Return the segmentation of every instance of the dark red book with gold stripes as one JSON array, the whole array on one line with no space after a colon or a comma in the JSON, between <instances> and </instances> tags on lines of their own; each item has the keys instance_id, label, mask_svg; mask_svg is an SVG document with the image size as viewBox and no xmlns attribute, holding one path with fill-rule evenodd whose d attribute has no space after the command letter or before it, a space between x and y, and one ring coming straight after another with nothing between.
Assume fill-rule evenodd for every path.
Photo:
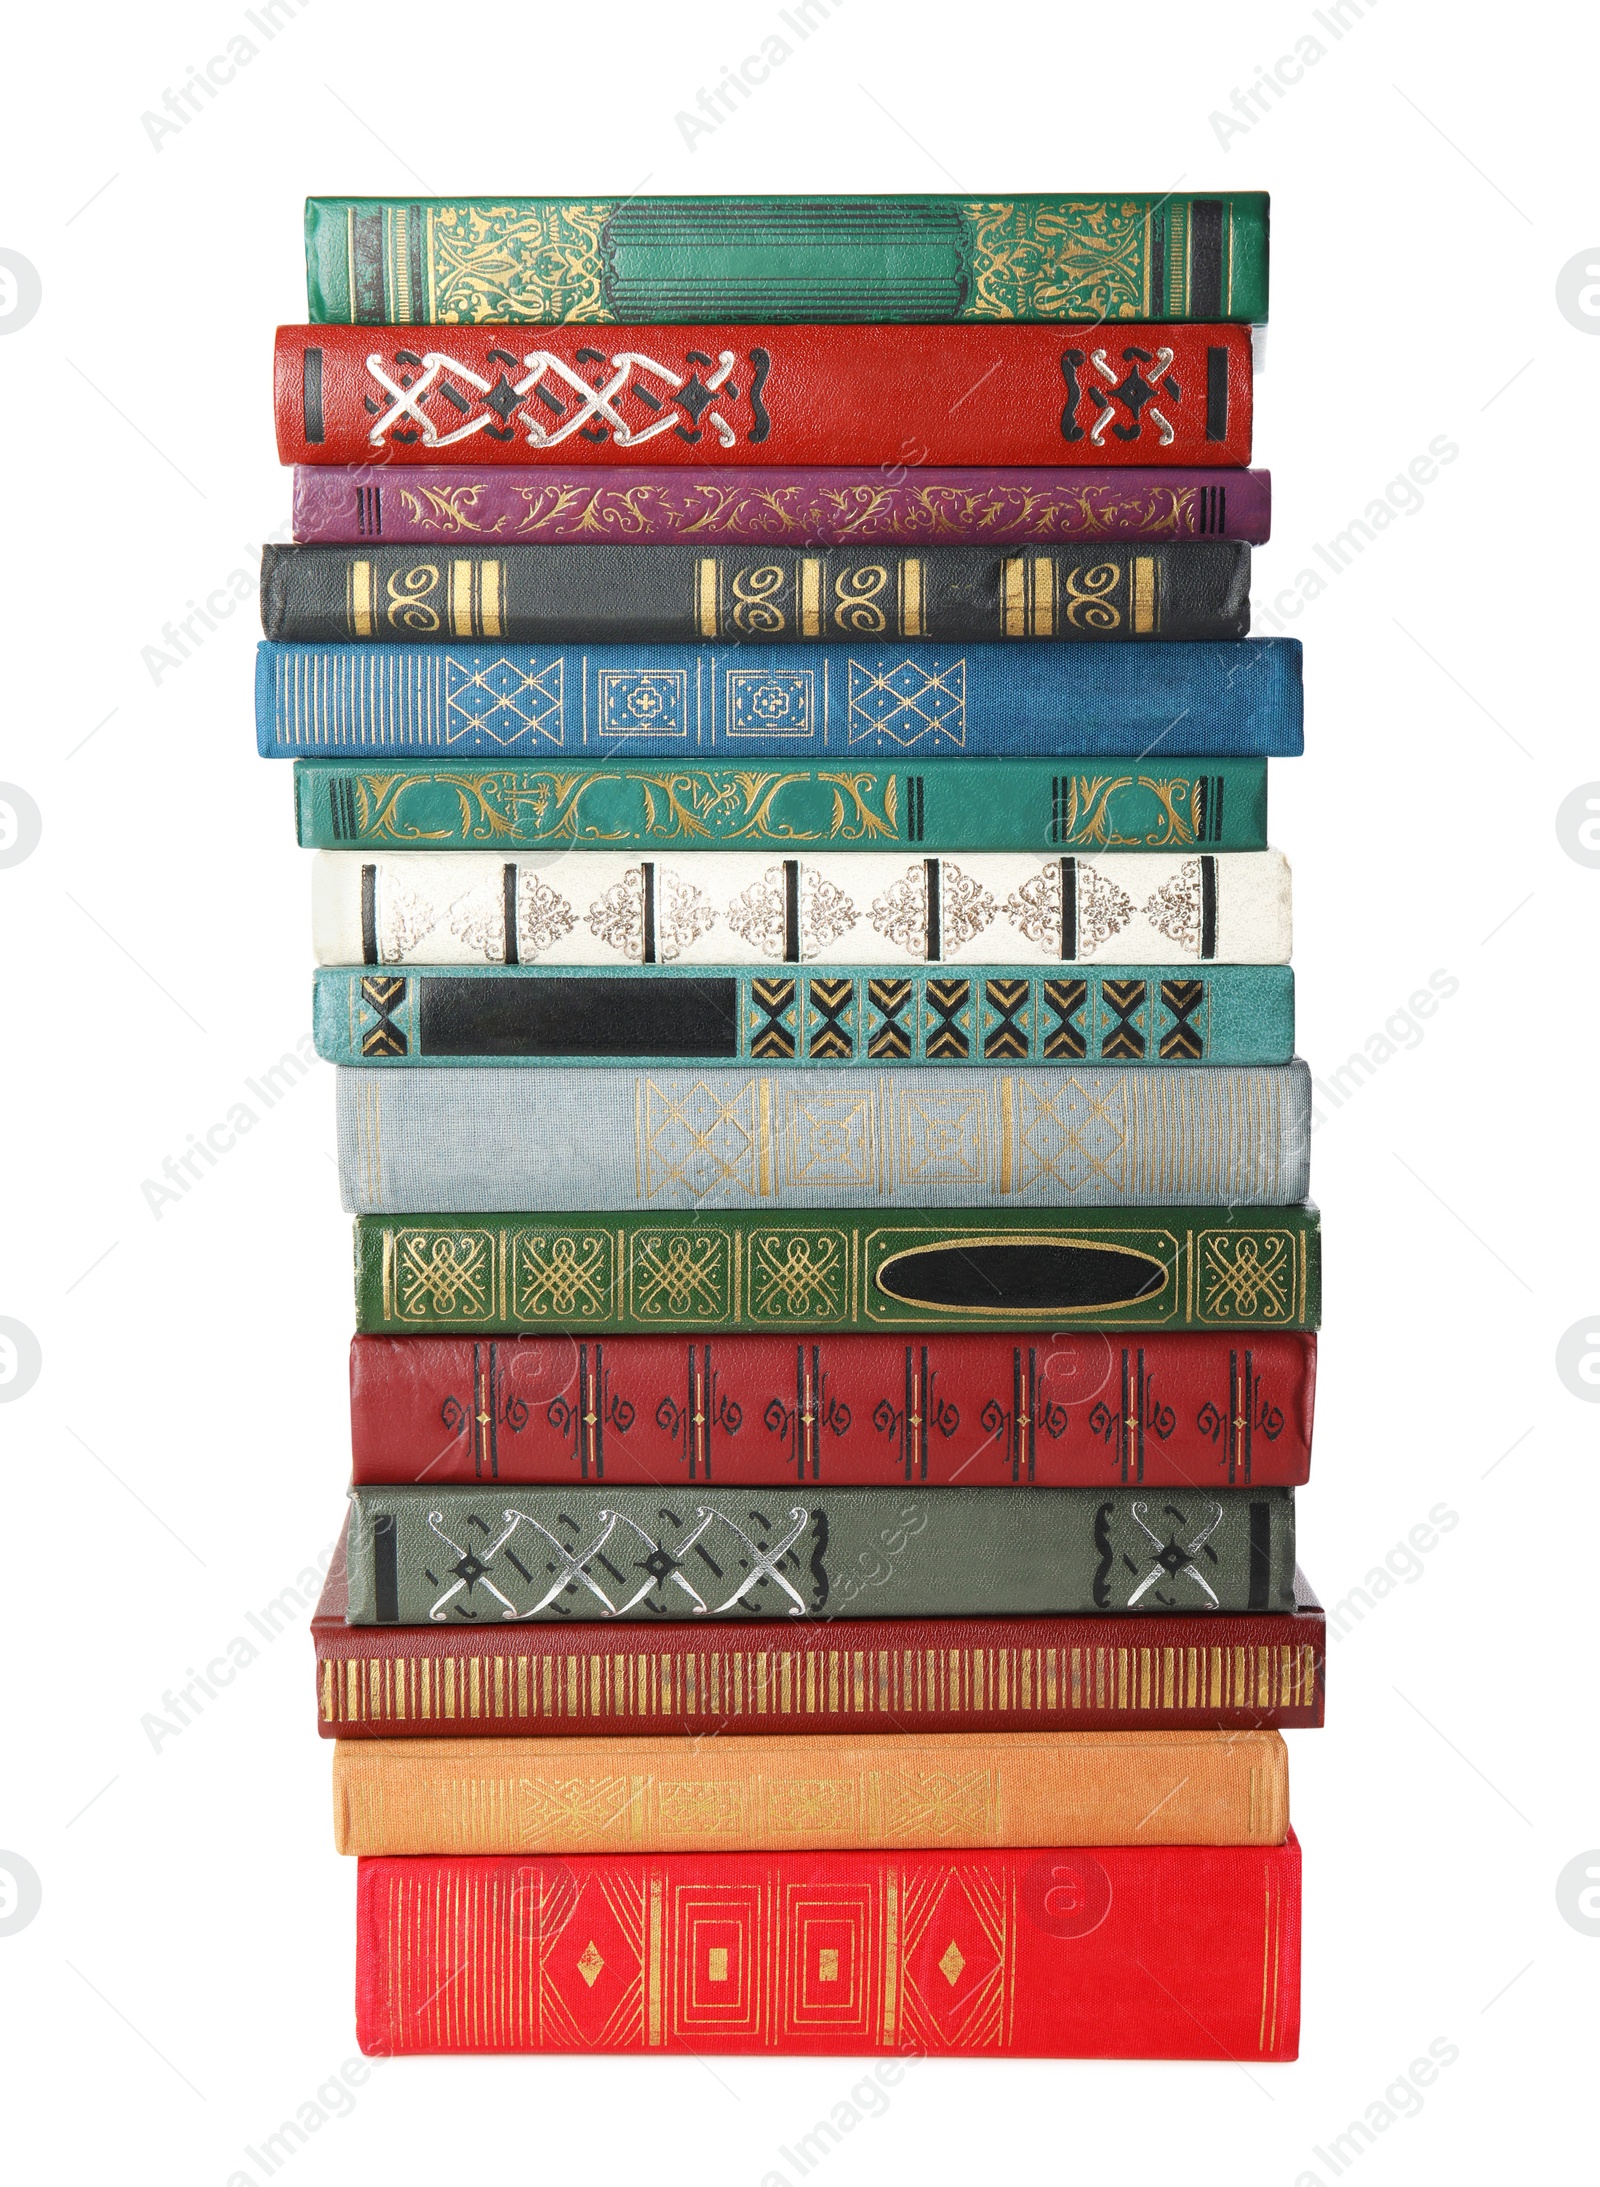
<instances>
[{"instance_id":1,"label":"dark red book with gold stripes","mask_svg":"<svg viewBox=\"0 0 1600 2187\"><path fill-rule=\"evenodd\" d=\"M697 1482L762 1487L823 1480L837 1486L1229 1487L1302 1485L1309 1471L1317 1338L1308 1332L1265 1331L1161 1332L1119 1339L1094 1331L1041 1334L823 1335L809 1339L762 1333L689 1337L355 1337L350 1352L353 1476L357 1486L481 1482L682 1486Z\"/></svg>"},{"instance_id":2,"label":"dark red book with gold stripes","mask_svg":"<svg viewBox=\"0 0 1600 2187\"><path fill-rule=\"evenodd\" d=\"M1260 1729L1319 1726L1324 1718L1325 1615L1300 1574L1293 1612L859 1619L840 1623L768 1620L757 1626L707 1623L347 1625L344 1546L341 1541L313 1620L319 1732L335 1738L680 1735L759 1733Z\"/></svg>"}]
</instances>

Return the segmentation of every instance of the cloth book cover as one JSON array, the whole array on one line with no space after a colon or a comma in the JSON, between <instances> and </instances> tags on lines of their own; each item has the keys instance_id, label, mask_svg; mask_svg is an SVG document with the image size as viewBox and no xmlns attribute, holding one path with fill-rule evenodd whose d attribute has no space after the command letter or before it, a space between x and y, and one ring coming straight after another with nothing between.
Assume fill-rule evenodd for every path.
<instances>
[{"instance_id":1,"label":"cloth book cover","mask_svg":"<svg viewBox=\"0 0 1600 2187\"><path fill-rule=\"evenodd\" d=\"M1091 760L932 760L904 770L887 761L747 766L614 759L572 763L378 765L299 760L293 770L298 841L310 847L667 849L771 847L781 853L805 844L838 851L902 845L933 851L1073 848L1087 852L1187 848L1243 850L1266 848L1267 761L1248 759L1108 768Z\"/></svg>"},{"instance_id":2,"label":"cloth book cover","mask_svg":"<svg viewBox=\"0 0 1600 2187\"><path fill-rule=\"evenodd\" d=\"M912 2059L941 2055L1193 2059L1235 2066L1294 2059L1299 2048L1300 1848L1292 1832L1281 1846L1036 1848L975 1852L718 1853L376 1858L357 1864L357 2035L366 2054L545 2052L881 2056L875 2078L893 2083ZM838 2126L800 2114L778 2156L785 2180L800 2177L839 2143Z\"/></svg>"},{"instance_id":3,"label":"cloth book cover","mask_svg":"<svg viewBox=\"0 0 1600 2187\"><path fill-rule=\"evenodd\" d=\"M1301 1203L1309 1191L1310 1073L1303 1061L1266 1069L1215 1067L1192 1071L990 1066L959 1075L866 1069L815 1076L746 1070L625 1072L553 1067L543 1073L467 1066L406 1073L353 1065L337 1073L338 1166L344 1207L356 1212L771 1208L1176 1206L1217 1201L1244 1207Z\"/></svg>"},{"instance_id":4,"label":"cloth book cover","mask_svg":"<svg viewBox=\"0 0 1600 2187\"><path fill-rule=\"evenodd\" d=\"M1078 333L1049 326L762 325L730 322L590 329L558 324L509 336L493 326L435 326L419 336L406 327L280 326L275 345L274 400L279 459L286 464L405 467L457 460L525 466L556 450L562 465L627 466L643 448L652 464L676 467L904 464L910 447L932 465L1239 468L1251 461L1253 343L1246 325L1121 325Z\"/></svg>"},{"instance_id":5,"label":"cloth book cover","mask_svg":"<svg viewBox=\"0 0 1600 2187\"><path fill-rule=\"evenodd\" d=\"M1118 853L1048 857L1028 852L927 855L830 849L780 858L768 852L687 850L658 858L589 848L506 856L484 851L320 851L312 867L313 947L320 964L528 963L741 965L884 963L1288 963L1291 951L1290 872L1281 852Z\"/></svg>"},{"instance_id":6,"label":"cloth book cover","mask_svg":"<svg viewBox=\"0 0 1600 2187\"><path fill-rule=\"evenodd\" d=\"M655 1619L926 1617L1107 1611L1289 1611L1294 1607L1294 1490L1282 1488L1147 1492L1125 1488L994 1491L953 1487L935 1496L902 1489L798 1488L773 1495L701 1485L686 1494L655 1488L362 1487L351 1490L347 1617L352 1624Z\"/></svg>"},{"instance_id":7,"label":"cloth book cover","mask_svg":"<svg viewBox=\"0 0 1600 2187\"><path fill-rule=\"evenodd\" d=\"M1287 1750L1278 1732L948 1733L912 1740L898 1734L827 1732L802 1740L762 1735L716 1740L663 1736L576 1739L480 1738L337 1742L332 1756L335 1847L346 1855L822 1851L1089 1845L1270 1845L1284 1842L1290 1817Z\"/></svg>"},{"instance_id":8,"label":"cloth book cover","mask_svg":"<svg viewBox=\"0 0 1600 2187\"><path fill-rule=\"evenodd\" d=\"M663 321L709 314L735 321L1261 321L1267 317L1268 198L1256 191L1196 196L1165 193L967 196L938 195L569 198L308 198L304 212L308 315L317 323L458 324Z\"/></svg>"},{"instance_id":9,"label":"cloth book cover","mask_svg":"<svg viewBox=\"0 0 1600 2187\"><path fill-rule=\"evenodd\" d=\"M587 1338L354 1337L349 1356L353 1478L357 1484L447 1483L783 1486L823 1481L844 1486L1010 1487L1299 1485L1309 1474L1317 1338L1305 1333L1157 1333L1121 1343L1096 1330L1039 1336L942 1334L914 1340L875 1335Z\"/></svg>"},{"instance_id":10,"label":"cloth book cover","mask_svg":"<svg viewBox=\"0 0 1600 2187\"><path fill-rule=\"evenodd\" d=\"M361 1216L355 1222L356 1328L361 1334L457 1330L488 1335L545 1329L620 1332L781 1329L818 1337L829 1330L1056 1329L1090 1325L1110 1333L1156 1328L1315 1329L1320 1307L1320 1233L1316 1208L1187 1207L1169 1214L1090 1206L1063 1213L1007 1209L763 1214L749 1211L551 1216L459 1212L434 1219ZM246 1260L239 1279L241 1301L250 1295Z\"/></svg>"},{"instance_id":11,"label":"cloth book cover","mask_svg":"<svg viewBox=\"0 0 1600 2187\"><path fill-rule=\"evenodd\" d=\"M1297 1573L1293 1611L944 1618L864 1617L841 1629L825 1619L719 1622L349 1625L343 1538L312 1621L319 1733L338 1740L530 1736L555 1739L657 1733L714 1738L722 1734L881 1731L895 1736L967 1730L1239 1730L1319 1726L1324 1719L1325 1619L1303 1575Z\"/></svg>"},{"instance_id":12,"label":"cloth book cover","mask_svg":"<svg viewBox=\"0 0 1600 2187\"><path fill-rule=\"evenodd\" d=\"M1231 639L1249 632L1250 547L1224 540L1171 545L1098 542L1090 549L959 547L720 548L630 543L460 545L432 558L403 546L269 545L263 550L260 596L262 627L267 639L306 642L351 640L432 643L444 638L572 643L725 641L759 646L878 637L950 641L1047 640L1105 642Z\"/></svg>"},{"instance_id":13,"label":"cloth book cover","mask_svg":"<svg viewBox=\"0 0 1600 2187\"><path fill-rule=\"evenodd\" d=\"M261 644L257 657L256 710L259 748L266 757L356 756L548 761L557 756L673 759L718 756L740 765L763 758L1054 757L1063 753L1168 764L1191 757L1294 756L1302 750L1301 649L1296 640L1264 638L1200 644L1075 645L1056 641L950 647L914 640L887 646L855 642L769 648L475 645L446 640L423 646Z\"/></svg>"},{"instance_id":14,"label":"cloth book cover","mask_svg":"<svg viewBox=\"0 0 1600 2187\"><path fill-rule=\"evenodd\" d=\"M293 486L294 536L302 542L426 544L491 539L581 543L606 538L640 543L902 545L1223 538L1261 544L1270 534L1270 474L1264 470L1217 472L917 466L864 475L853 467L725 469L704 476L642 463L618 479L578 467L496 468L441 465L397 476L377 467L348 471L296 465Z\"/></svg>"},{"instance_id":15,"label":"cloth book cover","mask_svg":"<svg viewBox=\"0 0 1600 2187\"><path fill-rule=\"evenodd\" d=\"M758 1062L768 1067L947 1066L1009 1062L1126 1065L1281 1064L1294 1050L1294 983L1290 966L1127 967L1053 973L1017 965L972 975L917 968L835 967L825 974L717 972L667 966L594 968L576 973L518 965L477 972L461 966L404 972L322 967L315 976L313 1018L318 1053L331 1062L379 1067L479 1063L532 1066Z\"/></svg>"}]
</instances>

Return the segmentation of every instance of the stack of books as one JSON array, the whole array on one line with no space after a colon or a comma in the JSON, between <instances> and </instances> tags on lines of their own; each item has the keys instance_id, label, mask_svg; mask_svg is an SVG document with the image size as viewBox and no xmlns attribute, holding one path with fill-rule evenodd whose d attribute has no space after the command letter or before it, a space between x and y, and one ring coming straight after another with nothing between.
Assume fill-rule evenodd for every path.
<instances>
[{"instance_id":1,"label":"stack of books","mask_svg":"<svg viewBox=\"0 0 1600 2187\"><path fill-rule=\"evenodd\" d=\"M1309 1076L1294 1056L1288 870L1266 835L1266 759L1302 748L1298 646L1248 637L1250 544L1267 536L1269 480L1251 461L1252 323L1266 316L1265 198L310 201L310 321L277 336L276 430L295 477L295 543L265 553L259 747L294 760L299 841L315 848L316 1046L337 1067L340 1179L357 1223L351 1521L315 1623L319 1728L334 1745L337 1844L358 1857L358 2025L369 2053L561 2050L1292 2058L1298 2034L1299 1876L1281 1729L1322 1721L1323 1616L1296 1573L1293 1500L1309 1466L1320 1240L1308 1196Z\"/></svg>"}]
</instances>

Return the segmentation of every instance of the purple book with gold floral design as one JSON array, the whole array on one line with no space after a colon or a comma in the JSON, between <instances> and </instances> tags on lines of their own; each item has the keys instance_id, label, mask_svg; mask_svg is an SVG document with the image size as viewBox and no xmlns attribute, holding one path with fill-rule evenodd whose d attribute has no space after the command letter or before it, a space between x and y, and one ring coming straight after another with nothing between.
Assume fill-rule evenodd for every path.
<instances>
[{"instance_id":1,"label":"purple book with gold floral design","mask_svg":"<svg viewBox=\"0 0 1600 2187\"><path fill-rule=\"evenodd\" d=\"M880 468L737 469L706 474L644 466L624 471L443 467L406 471L297 466L294 481L294 529L297 542L665 542L828 544L951 544L1219 538L1258 544L1270 535L1270 474L1263 470L1124 470L915 467L899 464Z\"/></svg>"}]
</instances>

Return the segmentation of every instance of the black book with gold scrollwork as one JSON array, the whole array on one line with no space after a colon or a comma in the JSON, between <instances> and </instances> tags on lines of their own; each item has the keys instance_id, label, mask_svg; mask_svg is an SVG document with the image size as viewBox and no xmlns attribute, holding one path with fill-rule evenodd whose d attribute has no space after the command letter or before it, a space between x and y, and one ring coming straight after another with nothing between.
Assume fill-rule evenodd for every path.
<instances>
[{"instance_id":1,"label":"black book with gold scrollwork","mask_svg":"<svg viewBox=\"0 0 1600 2187\"><path fill-rule=\"evenodd\" d=\"M1244 637L1249 629L1250 547L1235 541L1167 543L1097 541L1044 547L808 548L618 543L449 548L310 545L268 546L263 553L261 608L265 636L276 641L428 642L488 638L514 642L765 643L902 639L966 643L1014 639L1203 641Z\"/></svg>"}]
</instances>

